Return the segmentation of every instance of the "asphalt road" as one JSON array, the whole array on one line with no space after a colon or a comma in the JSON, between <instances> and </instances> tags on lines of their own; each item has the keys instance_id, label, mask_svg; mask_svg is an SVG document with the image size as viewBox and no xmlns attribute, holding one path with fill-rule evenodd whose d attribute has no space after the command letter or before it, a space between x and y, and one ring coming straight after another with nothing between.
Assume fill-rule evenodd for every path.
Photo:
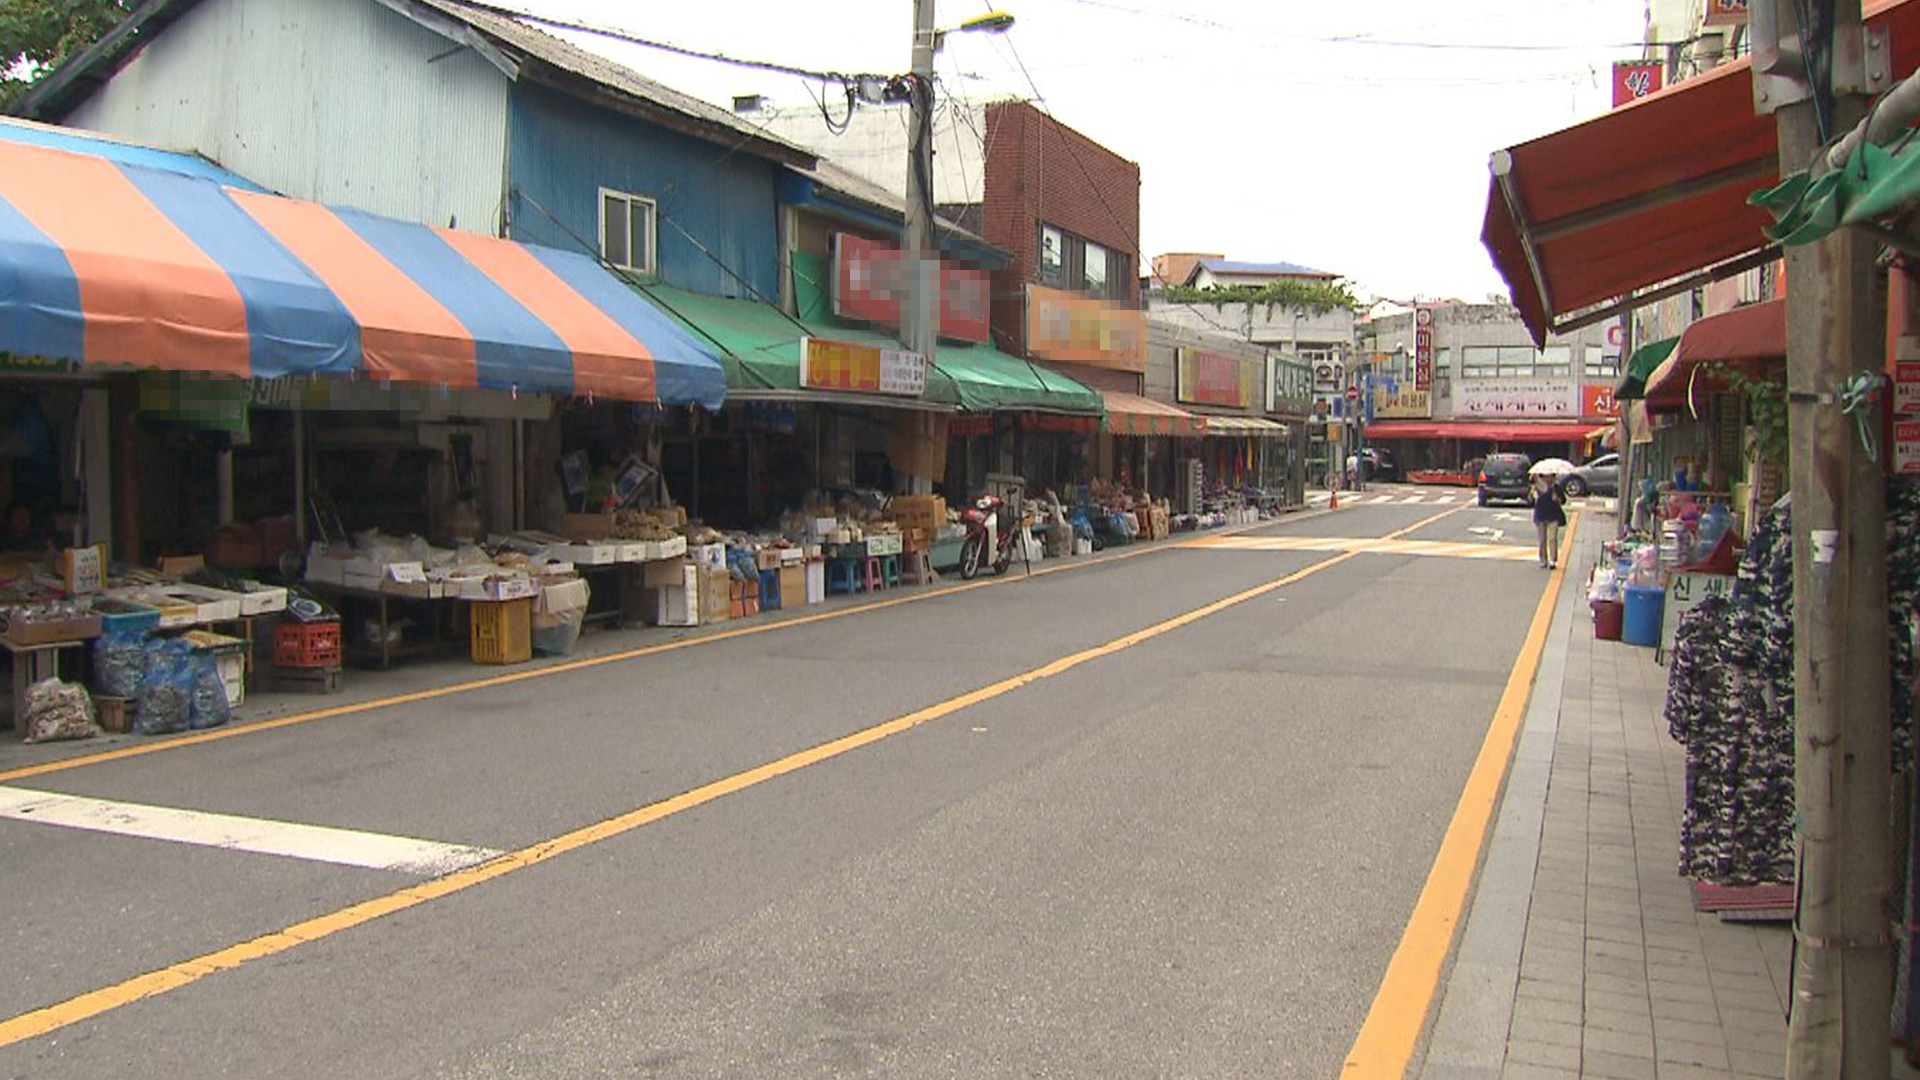
<instances>
[{"instance_id":1,"label":"asphalt road","mask_svg":"<svg viewBox=\"0 0 1920 1080\"><path fill-rule=\"evenodd\" d=\"M738 788L378 918L299 935L225 970L196 970L162 994L112 989L74 1022L0 1047L0 1077L386 1077L1335 1076L1411 910L1548 577L1529 560L1166 546L1123 558L735 638L12 781L7 786L516 850L732 776ZM0 819L0 1022L427 881L419 875ZM1423 522L1446 507L1370 502L1266 526L1242 536L1376 537ZM1523 512L1461 507L1406 534L1411 539L1532 543ZM947 708L913 727L769 775L757 767L944 702ZM1332 559L1299 579L1133 641L1127 636Z\"/></svg>"}]
</instances>

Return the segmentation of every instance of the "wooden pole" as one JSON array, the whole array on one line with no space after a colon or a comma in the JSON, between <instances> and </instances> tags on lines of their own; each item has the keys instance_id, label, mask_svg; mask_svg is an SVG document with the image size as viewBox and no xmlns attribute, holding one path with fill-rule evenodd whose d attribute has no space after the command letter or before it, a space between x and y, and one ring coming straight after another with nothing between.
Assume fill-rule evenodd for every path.
<instances>
[{"instance_id":1,"label":"wooden pole","mask_svg":"<svg viewBox=\"0 0 1920 1080\"><path fill-rule=\"evenodd\" d=\"M1841 229L1822 241L1787 249L1787 345L1790 410L1795 654L1795 769L1799 890L1786 1080L1885 1080L1889 1073L1892 958L1889 929L1890 714L1883 461L1891 448L1878 445L1879 461L1868 454L1854 417L1842 411L1836 392L1853 375L1882 371L1884 299L1875 265L1878 243L1854 230ZM1813 101L1801 101L1776 111L1782 174L1804 169L1821 142ZM1838 98L1830 128L1843 131L1864 113L1861 96L1849 94ZM1836 35L1859 34L1860 0L1843 0ZM1861 419L1879 442L1878 412L1871 405Z\"/></svg>"}]
</instances>

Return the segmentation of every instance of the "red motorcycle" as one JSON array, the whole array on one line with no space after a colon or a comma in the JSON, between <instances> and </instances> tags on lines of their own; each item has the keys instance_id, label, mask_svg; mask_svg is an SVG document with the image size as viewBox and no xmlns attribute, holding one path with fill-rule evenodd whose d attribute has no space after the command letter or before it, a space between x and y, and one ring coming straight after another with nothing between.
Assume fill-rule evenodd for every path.
<instances>
[{"instance_id":1,"label":"red motorcycle","mask_svg":"<svg viewBox=\"0 0 1920 1080\"><path fill-rule=\"evenodd\" d=\"M959 571L963 580L971 580L977 575L991 552L991 564L996 575L1002 575L1009 569L1014 552L1014 544L1020 529L1020 522L1014 518L1001 498L991 494L984 494L977 497L971 506L962 512L961 520L967 531L960 558Z\"/></svg>"}]
</instances>

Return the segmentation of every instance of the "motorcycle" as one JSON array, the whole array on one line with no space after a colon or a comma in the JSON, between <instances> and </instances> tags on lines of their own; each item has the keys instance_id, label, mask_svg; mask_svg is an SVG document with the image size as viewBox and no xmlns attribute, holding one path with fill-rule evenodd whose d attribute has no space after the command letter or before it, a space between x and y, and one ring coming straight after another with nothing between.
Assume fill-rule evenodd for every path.
<instances>
[{"instance_id":1,"label":"motorcycle","mask_svg":"<svg viewBox=\"0 0 1920 1080\"><path fill-rule=\"evenodd\" d=\"M1004 575L1009 568L1014 554L1014 544L1020 530L1020 522L1012 517L1004 501L996 495L984 494L975 499L972 505L962 512L961 519L967 531L961 553L959 569L962 580L973 580L991 555L991 564L996 575Z\"/></svg>"}]
</instances>

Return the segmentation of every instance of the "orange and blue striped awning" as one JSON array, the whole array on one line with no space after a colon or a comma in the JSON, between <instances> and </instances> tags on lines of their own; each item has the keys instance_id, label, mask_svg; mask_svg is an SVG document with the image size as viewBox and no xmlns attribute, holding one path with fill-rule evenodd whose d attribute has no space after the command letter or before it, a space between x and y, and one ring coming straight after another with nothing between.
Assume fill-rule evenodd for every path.
<instances>
[{"instance_id":1,"label":"orange and blue striped awning","mask_svg":"<svg viewBox=\"0 0 1920 1080\"><path fill-rule=\"evenodd\" d=\"M586 255L407 222L223 185L210 178L120 160L0 139L0 352L112 365L248 376L357 373L371 378L517 391L601 395L623 400L720 407L726 378L715 356L679 324Z\"/></svg>"}]
</instances>

